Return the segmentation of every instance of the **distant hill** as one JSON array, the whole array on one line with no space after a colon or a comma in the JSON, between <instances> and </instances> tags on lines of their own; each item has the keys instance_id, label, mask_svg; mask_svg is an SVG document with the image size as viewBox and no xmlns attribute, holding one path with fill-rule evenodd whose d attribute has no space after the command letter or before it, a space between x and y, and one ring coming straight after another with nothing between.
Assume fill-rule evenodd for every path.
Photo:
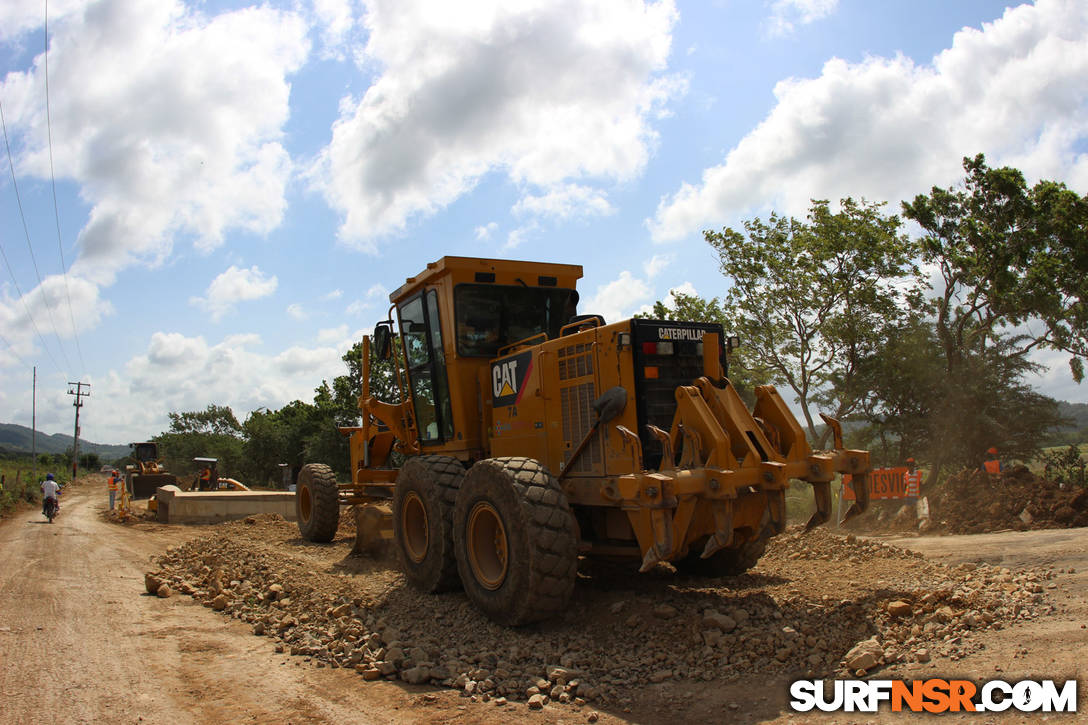
<instances>
[{"instance_id":1,"label":"distant hill","mask_svg":"<svg viewBox=\"0 0 1088 725\"><path fill-rule=\"evenodd\" d=\"M1080 430L1088 428L1088 404L1084 403L1079 403L1059 402L1058 407L1059 414L1064 418L1071 419L1072 423L1061 428L1061 430Z\"/></svg>"},{"instance_id":2,"label":"distant hill","mask_svg":"<svg viewBox=\"0 0 1088 725\"><path fill-rule=\"evenodd\" d=\"M0 423L0 448L10 452L20 452L29 454L32 450L32 429L21 425ZM80 453L96 453L104 461L113 461L126 456L130 453L129 445L116 445L92 443L80 438ZM71 447L73 442L73 436L61 434L48 435L39 432L36 439L36 449L38 453L63 453Z\"/></svg>"}]
</instances>

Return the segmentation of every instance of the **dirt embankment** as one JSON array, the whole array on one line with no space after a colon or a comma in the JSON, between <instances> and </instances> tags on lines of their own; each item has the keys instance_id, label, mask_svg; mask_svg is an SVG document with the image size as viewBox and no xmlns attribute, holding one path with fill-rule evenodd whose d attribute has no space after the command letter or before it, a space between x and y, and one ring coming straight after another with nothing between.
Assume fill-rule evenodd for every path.
<instances>
[{"instance_id":1,"label":"dirt embankment","mask_svg":"<svg viewBox=\"0 0 1088 725\"><path fill-rule=\"evenodd\" d=\"M463 594L424 595L407 588L395 562L349 556L350 540L342 536L325 547L301 541L295 526L269 515L215 527L213 534L168 550L148 577L148 589L178 591L249 624L256 635L275 638L278 648L318 667L353 668L365 680L389 679L458 689L467 698L513 708L516 700L531 706L626 709L650 688L667 685L724 684L753 675L846 676L946 657L956 660L979 650L985 633L1053 611L1043 591L1052 572L1045 568L1022 572L974 563L951 567L926 561L917 553L818 530L805 535L795 530L774 539L760 564L747 575L728 580L679 577L665 566L643 576L623 568L585 562L567 614L538 626L510 630L491 623L472 607Z\"/></svg>"},{"instance_id":2,"label":"dirt embankment","mask_svg":"<svg viewBox=\"0 0 1088 725\"><path fill-rule=\"evenodd\" d=\"M1024 465L1017 465L995 476L979 470L964 470L952 476L935 492L927 496L930 515L928 519L920 519L915 501L873 501L868 511L845 525L850 531L870 533L897 533L915 530L926 533L973 534L1009 530L1019 531L1088 526L1088 490L1081 488L1063 488L1059 484L1034 474Z\"/></svg>"},{"instance_id":3,"label":"dirt embankment","mask_svg":"<svg viewBox=\"0 0 1088 725\"><path fill-rule=\"evenodd\" d=\"M939 528L950 533L983 533L1006 529L1021 530L1088 526L1088 488L1062 488L1057 483L1035 475L1025 466L1017 465L997 475L967 470L952 476L931 500L933 518Z\"/></svg>"}]
</instances>

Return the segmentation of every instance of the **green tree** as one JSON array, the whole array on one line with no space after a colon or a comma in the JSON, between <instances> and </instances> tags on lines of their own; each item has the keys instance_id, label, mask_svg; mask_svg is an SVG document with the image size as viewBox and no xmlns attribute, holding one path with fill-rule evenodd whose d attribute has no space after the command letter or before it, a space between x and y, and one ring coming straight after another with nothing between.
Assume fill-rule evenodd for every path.
<instances>
[{"instance_id":1,"label":"green tree","mask_svg":"<svg viewBox=\"0 0 1088 725\"><path fill-rule=\"evenodd\" d=\"M934 300L937 333L949 368L953 369L966 351L982 349L1005 328L1039 322L1040 332L1020 334L1017 355L1039 346L1069 353L1071 371L1078 383L1084 377L1084 360L1088 355L1088 197L1081 197L1059 182L1041 181L1029 189L1021 172L1009 167L991 169L982 154L962 160L966 175L962 190L933 187L929 195L918 195L913 202L903 204L904 216L918 223L924 231L921 241L922 261L937 268L941 283Z\"/></svg>"},{"instance_id":2,"label":"green tree","mask_svg":"<svg viewBox=\"0 0 1088 725\"><path fill-rule=\"evenodd\" d=\"M1057 182L1042 181L1029 189L1020 171L1010 168L990 169L982 155L964 159L965 179L961 189L935 188L903 205L904 215L918 223L924 233L920 241L922 263L936 270L939 281L929 302L936 350L940 360L938 402L932 424L931 481L945 464L976 465L987 448L995 444L1003 454L1027 458L1037 452L1047 430L1061 422L1055 402L1030 390L1024 376L1040 368L1027 357L1037 347L1069 352L1071 373L1078 382L1083 379L1083 362L1088 352L1088 201Z\"/></svg>"},{"instance_id":3,"label":"green tree","mask_svg":"<svg viewBox=\"0 0 1088 725\"><path fill-rule=\"evenodd\" d=\"M856 410L867 393L860 372L866 360L882 347L890 332L921 299L913 265L914 245L900 230L900 218L883 214L881 204L842 199L839 212L833 211L827 201L814 201L806 221L771 215L766 223L758 218L744 223L744 234L728 227L721 232L706 231L705 238L718 254L722 273L731 281L720 307L734 330L739 333L753 369L765 370L772 382L793 390L812 439L824 447L829 431L818 433L812 410L817 404L841 419Z\"/></svg>"},{"instance_id":4,"label":"green tree","mask_svg":"<svg viewBox=\"0 0 1088 725\"><path fill-rule=\"evenodd\" d=\"M159 447L159 454L163 459L167 471L177 476L184 478L194 475L199 468L192 460L196 457L218 458L217 470L221 477L233 477L245 480L248 469L243 453L242 427L230 407L211 404L203 411L169 412L170 428L152 439Z\"/></svg>"}]
</instances>

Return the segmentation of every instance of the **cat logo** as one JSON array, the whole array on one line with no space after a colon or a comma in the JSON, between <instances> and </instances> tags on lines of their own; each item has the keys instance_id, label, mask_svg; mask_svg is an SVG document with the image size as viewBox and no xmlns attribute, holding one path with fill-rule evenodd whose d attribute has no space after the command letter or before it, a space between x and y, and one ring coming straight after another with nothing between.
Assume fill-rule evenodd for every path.
<instances>
[{"instance_id":1,"label":"cat logo","mask_svg":"<svg viewBox=\"0 0 1088 725\"><path fill-rule=\"evenodd\" d=\"M492 363L491 368L491 374L493 405L497 407L509 405L516 403L523 389L529 373L532 367L532 353L529 351Z\"/></svg>"}]
</instances>

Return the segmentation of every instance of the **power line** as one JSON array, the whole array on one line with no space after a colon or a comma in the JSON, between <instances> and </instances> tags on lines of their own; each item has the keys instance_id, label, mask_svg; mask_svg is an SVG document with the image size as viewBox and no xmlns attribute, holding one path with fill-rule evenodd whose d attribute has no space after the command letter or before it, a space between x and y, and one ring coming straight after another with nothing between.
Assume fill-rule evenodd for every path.
<instances>
[{"instance_id":1,"label":"power line","mask_svg":"<svg viewBox=\"0 0 1088 725\"><path fill-rule=\"evenodd\" d=\"M61 232L54 171L49 84L48 56L49 46L48 15L48 0L45 0L44 71L48 144L49 152L49 161L58 246L72 331L81 365L82 370L86 372L86 366L82 353L71 301L63 250L62 236Z\"/></svg>"},{"instance_id":2,"label":"power line","mask_svg":"<svg viewBox=\"0 0 1088 725\"><path fill-rule=\"evenodd\" d=\"M25 366L30 366L16 351L14 346L0 333L0 342L3 342L5 346L9 349L11 353L19 363Z\"/></svg>"},{"instance_id":3,"label":"power line","mask_svg":"<svg viewBox=\"0 0 1088 725\"><path fill-rule=\"evenodd\" d=\"M14 166L1 103L0 104L0 128L2 128L11 174L19 212L23 225L29 248L30 242L28 230L15 175ZM23 294L13 270L1 245L0 253L12 279L13 284L22 301L28 317L41 342L44 349L58 371L62 372L57 364L37 327L26 301L26 296ZM67 366L71 367L66 355L50 311L50 317L59 346ZM36 259L33 264L37 275ZM41 288L41 280L39 275L38 280ZM47 301L46 310L50 309ZM31 255L33 260L33 253L31 248Z\"/></svg>"},{"instance_id":4,"label":"power line","mask_svg":"<svg viewBox=\"0 0 1088 725\"><path fill-rule=\"evenodd\" d=\"M22 302L28 318L36 334L42 345L43 349L58 372L63 372L50 351L34 320L26 301L26 299L19 286L11 266L3 250L3 246L0 244L0 256L8 270L16 290Z\"/></svg>"}]
</instances>

